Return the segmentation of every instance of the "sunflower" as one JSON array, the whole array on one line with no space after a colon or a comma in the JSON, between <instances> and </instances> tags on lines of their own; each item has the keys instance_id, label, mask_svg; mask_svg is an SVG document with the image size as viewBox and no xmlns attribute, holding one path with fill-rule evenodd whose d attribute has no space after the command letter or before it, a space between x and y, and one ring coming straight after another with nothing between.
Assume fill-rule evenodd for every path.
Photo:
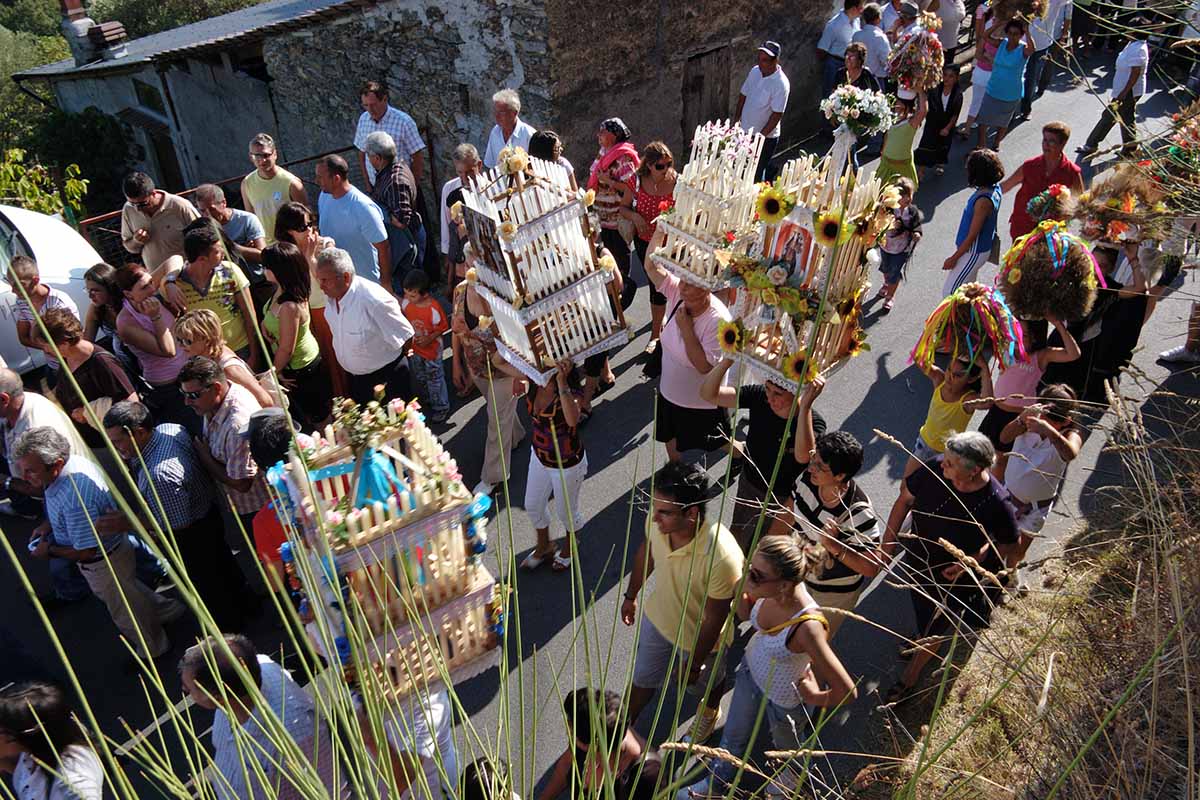
<instances>
[{"instance_id":1,"label":"sunflower","mask_svg":"<svg viewBox=\"0 0 1200 800\"><path fill-rule=\"evenodd\" d=\"M818 219L815 234L815 240L821 245L827 248L833 247L836 242L841 231L842 213L839 208L822 214Z\"/></svg>"},{"instance_id":2,"label":"sunflower","mask_svg":"<svg viewBox=\"0 0 1200 800\"><path fill-rule=\"evenodd\" d=\"M806 352L802 350L790 354L785 357L781 366L781 370L788 379L796 382L801 383L805 380L805 376L808 371L807 356Z\"/></svg>"},{"instance_id":3,"label":"sunflower","mask_svg":"<svg viewBox=\"0 0 1200 800\"><path fill-rule=\"evenodd\" d=\"M782 221L790 211L789 204L789 198L783 193L773 187L769 186L761 191L757 199L755 207L760 221L765 224L776 224Z\"/></svg>"},{"instance_id":4,"label":"sunflower","mask_svg":"<svg viewBox=\"0 0 1200 800\"><path fill-rule=\"evenodd\" d=\"M740 321L722 321L718 327L718 336L721 349L726 353L735 353L740 352L744 345L744 329Z\"/></svg>"}]
</instances>

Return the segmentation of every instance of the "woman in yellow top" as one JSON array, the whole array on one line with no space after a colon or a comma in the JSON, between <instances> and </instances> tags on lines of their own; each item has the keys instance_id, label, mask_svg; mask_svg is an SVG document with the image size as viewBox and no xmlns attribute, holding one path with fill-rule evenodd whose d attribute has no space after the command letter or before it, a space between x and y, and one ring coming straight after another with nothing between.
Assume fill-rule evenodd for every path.
<instances>
[{"instance_id":1,"label":"woman in yellow top","mask_svg":"<svg viewBox=\"0 0 1200 800\"><path fill-rule=\"evenodd\" d=\"M293 404L292 413L309 430L324 426L331 413L332 385L316 339L311 330L311 313L308 302L311 284L308 262L303 252L291 242L277 242L262 251L262 263L268 279L276 289L264 312L261 327L263 335L273 352L273 365Z\"/></svg>"},{"instance_id":2,"label":"woman in yellow top","mask_svg":"<svg viewBox=\"0 0 1200 800\"><path fill-rule=\"evenodd\" d=\"M945 371L933 364L924 372L934 386L927 414L904 471L905 478L926 462L944 452L946 439L953 433L965 431L975 411L988 408L992 402L993 389L990 370L976 362L956 357Z\"/></svg>"}]
</instances>

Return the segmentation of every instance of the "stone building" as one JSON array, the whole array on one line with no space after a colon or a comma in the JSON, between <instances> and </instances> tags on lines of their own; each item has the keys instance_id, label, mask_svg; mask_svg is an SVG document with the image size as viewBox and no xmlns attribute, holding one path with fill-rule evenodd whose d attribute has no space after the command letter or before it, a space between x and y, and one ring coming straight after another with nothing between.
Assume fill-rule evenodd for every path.
<instances>
[{"instance_id":1,"label":"stone building","mask_svg":"<svg viewBox=\"0 0 1200 800\"><path fill-rule=\"evenodd\" d=\"M792 99L783 123L784 145L813 129L819 77L813 54L822 23L832 12L828 0L797 3L780 0L664 0L610 4L604 16L591 13L602 8L565 0L463 0L457 4L422 0L276 0L140 39L123 41L120 25L92 23L76 0L63 0L65 33L75 57L13 76L24 88L76 113L92 105L127 122L139 146L141 165L166 187L176 189L247 172L246 143L262 129L276 136L284 161L349 146L360 109L358 91L363 80L382 77L392 89L392 103L414 116L430 149L431 181L439 183L453 174L449 158L454 145L467 140L482 148L492 124L490 96L503 85L520 90L524 106L522 117L535 126L555 128L565 139L568 156L582 172L594 157L596 124L607 116L622 116L640 144L662 138L686 161L685 143L697 122L731 115L746 71L754 64L756 44L767 37L783 43L782 63L792 82Z\"/></svg>"}]
</instances>

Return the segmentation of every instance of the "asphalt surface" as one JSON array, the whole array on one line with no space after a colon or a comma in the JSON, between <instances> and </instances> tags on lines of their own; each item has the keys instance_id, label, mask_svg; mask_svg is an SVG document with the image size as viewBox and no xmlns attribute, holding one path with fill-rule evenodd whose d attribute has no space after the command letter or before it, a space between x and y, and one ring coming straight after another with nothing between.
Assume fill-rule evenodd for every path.
<instances>
[{"instance_id":1,"label":"asphalt surface","mask_svg":"<svg viewBox=\"0 0 1200 800\"><path fill-rule=\"evenodd\" d=\"M612 360L618 385L597 402L595 414L583 434L591 466L580 497L586 524L578 534L579 580L544 570L516 577L520 591L507 642L507 685L502 690L497 669L458 686L458 698L475 731L468 736L461 721L456 728L460 765L481 754L479 738L510 761L520 795L530 797L566 744L560 709L564 693L583 684L622 690L632 661L633 630L619 623L618 610L632 553L640 541L646 517L648 475L665 461L663 449L652 441L653 388L640 372L650 325L646 292L642 289L628 316L639 337ZM882 317L873 303L866 314L871 350L846 363L831 379L817 406L831 428L849 430L866 444L866 463L858 479L883 517L894 502L906 454L872 434L875 427L910 443L925 416L930 384L907 360L926 314L940 299L941 263L951 251L961 211L969 194L958 166L969 147L956 141L945 176L926 175L916 199L926 217L925 232L892 312ZM140 683L102 606L94 599L54 613L52 623L105 732L121 741L124 721L136 729L151 719ZM839 714L824 730L821 743L829 750L852 750L879 718L874 709L898 673L895 637L851 619L839 632L834 645L850 673L861 679L859 701ZM0 684L40 674L64 678L58 657L8 558L0 558ZM1040 151L1040 125L1057 118L1075 129L1068 153L1081 143L1100 113L1102 102L1061 75L1034 107L1032 118L1012 130L1000 153L1009 171ZM503 575L533 546L534 533L521 508L530 446L521 442L512 452L512 480L495 495L501 513L491 527L491 568ZM1190 276L1181 290L1164 300L1143 332L1135 363L1145 371L1148 386L1163 382L1169 370L1153 362L1156 353L1181 342L1194 285ZM471 486L477 478L485 433L481 399L477 397L456 407L443 435ZM1092 436L1071 472L1049 528L1050 538L1064 533L1089 499L1101 436ZM884 584L867 595L856 611L884 627L910 636L914 624L903 592ZM49 588L44 566L25 557L24 546L31 524L0 517L4 532L39 592ZM1157 124L1178 105L1154 79L1150 94L1138 108L1141 123ZM176 649L159 663L177 699L174 663L195 630L185 621L169 627ZM280 636L269 620L261 617L250 633L263 650L278 647ZM1095 90L1108 91L1112 63L1106 59L1092 75ZM856 761L833 762L835 788L854 772ZM1005 200L1000 231L1005 238L1012 199ZM715 478L724 471L725 460L713 458L708 463ZM670 720L675 694L670 691L662 717ZM1146 388L1126 380L1125 391L1136 396ZM656 740L671 737L665 722L653 733ZM695 701L685 701L680 719L689 718ZM647 732L653 704L638 727ZM989 265L980 280L991 280L995 268ZM1119 139L1115 128L1107 143Z\"/></svg>"}]
</instances>

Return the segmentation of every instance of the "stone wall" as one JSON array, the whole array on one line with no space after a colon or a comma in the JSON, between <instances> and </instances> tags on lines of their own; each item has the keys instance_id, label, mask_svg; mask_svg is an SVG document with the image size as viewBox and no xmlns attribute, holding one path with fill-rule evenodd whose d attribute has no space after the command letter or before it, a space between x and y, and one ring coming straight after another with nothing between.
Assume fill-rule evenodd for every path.
<instances>
[{"instance_id":1,"label":"stone wall","mask_svg":"<svg viewBox=\"0 0 1200 800\"><path fill-rule=\"evenodd\" d=\"M828 0L789 2L782 0L651 0L639 3L611 4L612 13L602 16L581 12L579 4L570 0L546 0L554 78L554 124L567 142L567 155L582 175L596 154L595 130L600 120L620 115L632 130L638 146L660 138L672 148L679 164L685 163L692 130L683 131L683 92L689 59L710 52L723 64L716 76L728 81L726 118L733 114L742 81L755 62L758 43L769 38L782 43L781 63L791 83L791 98L783 120L781 150L815 130L820 77L814 49L825 21L832 13Z\"/></svg>"},{"instance_id":2,"label":"stone wall","mask_svg":"<svg viewBox=\"0 0 1200 800\"><path fill-rule=\"evenodd\" d=\"M390 87L391 103L414 117L433 155L425 186L427 194L454 175L450 152L460 142L472 142L483 152L492 123L491 97L495 90L506 85L520 90L524 106L522 117L538 128L548 120L552 95L546 42L548 26L540 0L471 0L461 3L442 3L431 0L387 0L365 10L273 38L262 45L285 157L294 158L350 145L360 109L359 87L366 79L383 78Z\"/></svg>"}]
</instances>

